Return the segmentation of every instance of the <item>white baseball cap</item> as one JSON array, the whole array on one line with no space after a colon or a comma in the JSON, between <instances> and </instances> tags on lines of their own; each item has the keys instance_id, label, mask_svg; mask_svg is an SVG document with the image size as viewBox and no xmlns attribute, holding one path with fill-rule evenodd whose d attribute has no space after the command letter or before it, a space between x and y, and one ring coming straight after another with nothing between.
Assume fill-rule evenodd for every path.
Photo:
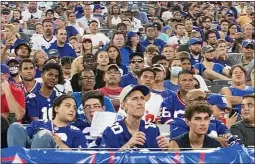
<instances>
[{"instance_id":1,"label":"white baseball cap","mask_svg":"<svg viewBox=\"0 0 255 164\"><path fill-rule=\"evenodd\" d=\"M122 103L124 101L128 94L129 94L134 91L138 90L142 92L144 96L148 95L150 93L150 89L147 87L143 85L131 85L133 84L129 85L124 88L123 89L121 93L120 94L120 103Z\"/></svg>"}]
</instances>

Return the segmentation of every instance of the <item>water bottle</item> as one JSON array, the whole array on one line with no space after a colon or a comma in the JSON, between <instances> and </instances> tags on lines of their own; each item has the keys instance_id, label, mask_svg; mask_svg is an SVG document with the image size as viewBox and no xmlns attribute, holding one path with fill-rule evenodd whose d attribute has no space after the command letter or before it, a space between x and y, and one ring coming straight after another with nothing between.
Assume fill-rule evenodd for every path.
<instances>
[{"instance_id":1,"label":"water bottle","mask_svg":"<svg viewBox=\"0 0 255 164\"><path fill-rule=\"evenodd\" d=\"M9 115L8 119L10 123L11 124L17 121L16 116L15 118L15 113L9 113Z\"/></svg>"}]
</instances>

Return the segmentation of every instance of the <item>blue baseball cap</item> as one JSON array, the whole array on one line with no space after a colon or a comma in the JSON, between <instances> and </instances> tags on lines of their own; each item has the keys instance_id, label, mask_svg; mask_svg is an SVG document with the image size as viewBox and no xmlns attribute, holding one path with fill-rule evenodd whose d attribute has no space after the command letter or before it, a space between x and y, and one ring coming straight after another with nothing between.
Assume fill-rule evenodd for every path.
<instances>
[{"instance_id":1,"label":"blue baseball cap","mask_svg":"<svg viewBox=\"0 0 255 164\"><path fill-rule=\"evenodd\" d=\"M162 29L163 34L164 33L168 30L173 30L173 28L169 25L164 26Z\"/></svg>"},{"instance_id":2,"label":"blue baseball cap","mask_svg":"<svg viewBox=\"0 0 255 164\"><path fill-rule=\"evenodd\" d=\"M5 74L8 73L9 73L9 67L5 64L1 62L1 73Z\"/></svg>"},{"instance_id":3,"label":"blue baseball cap","mask_svg":"<svg viewBox=\"0 0 255 164\"><path fill-rule=\"evenodd\" d=\"M123 88L123 89L120 94L120 103L122 103L129 94L134 91L138 90L142 92L144 96L148 95L150 93L150 89L146 86L142 85L131 85L133 84L129 85Z\"/></svg>"},{"instance_id":4,"label":"blue baseball cap","mask_svg":"<svg viewBox=\"0 0 255 164\"><path fill-rule=\"evenodd\" d=\"M93 10L94 11L97 9L104 9L104 7L103 7L99 4L95 4Z\"/></svg>"},{"instance_id":5,"label":"blue baseball cap","mask_svg":"<svg viewBox=\"0 0 255 164\"><path fill-rule=\"evenodd\" d=\"M223 95L217 94L213 94L211 95L207 98L207 102L211 105L215 105L219 108L221 109L225 109L229 108L227 105L227 100Z\"/></svg>"},{"instance_id":6,"label":"blue baseball cap","mask_svg":"<svg viewBox=\"0 0 255 164\"><path fill-rule=\"evenodd\" d=\"M232 10L228 10L226 13L226 15L233 15L234 17L234 12Z\"/></svg>"},{"instance_id":7,"label":"blue baseball cap","mask_svg":"<svg viewBox=\"0 0 255 164\"><path fill-rule=\"evenodd\" d=\"M189 41L189 45L198 44L202 44L202 41L200 39L196 38L191 38Z\"/></svg>"},{"instance_id":8,"label":"blue baseball cap","mask_svg":"<svg viewBox=\"0 0 255 164\"><path fill-rule=\"evenodd\" d=\"M242 47L248 47L246 46L250 45L254 46L254 42L251 40L243 40L242 43Z\"/></svg>"},{"instance_id":9,"label":"blue baseball cap","mask_svg":"<svg viewBox=\"0 0 255 164\"><path fill-rule=\"evenodd\" d=\"M52 56L56 57L60 57L60 55L57 49L50 49L48 52L48 56L51 57Z\"/></svg>"},{"instance_id":10,"label":"blue baseball cap","mask_svg":"<svg viewBox=\"0 0 255 164\"><path fill-rule=\"evenodd\" d=\"M127 37L130 38L135 36L139 34L138 33L131 31L130 30L127 34Z\"/></svg>"}]
</instances>

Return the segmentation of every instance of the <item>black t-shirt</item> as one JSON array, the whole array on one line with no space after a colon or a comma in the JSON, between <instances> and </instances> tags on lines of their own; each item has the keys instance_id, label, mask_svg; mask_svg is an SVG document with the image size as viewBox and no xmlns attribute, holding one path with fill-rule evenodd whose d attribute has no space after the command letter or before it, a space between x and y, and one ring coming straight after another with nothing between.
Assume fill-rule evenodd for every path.
<instances>
[{"instance_id":1,"label":"black t-shirt","mask_svg":"<svg viewBox=\"0 0 255 164\"><path fill-rule=\"evenodd\" d=\"M190 144L189 137L189 133L187 133L189 132L185 133L177 137L172 139L172 140L176 141L180 149L181 148L191 148L189 149L184 149L187 150L192 150L192 148ZM206 135L205 136L204 142L202 148L214 148L221 147L221 145L217 140L210 137Z\"/></svg>"}]
</instances>

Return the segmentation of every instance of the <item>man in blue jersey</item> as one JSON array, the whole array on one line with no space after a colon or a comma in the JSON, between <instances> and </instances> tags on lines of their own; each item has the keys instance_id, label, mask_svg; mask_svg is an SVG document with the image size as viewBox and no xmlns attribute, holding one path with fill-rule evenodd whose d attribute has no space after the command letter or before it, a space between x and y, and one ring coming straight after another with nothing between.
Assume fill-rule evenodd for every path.
<instances>
[{"instance_id":1,"label":"man in blue jersey","mask_svg":"<svg viewBox=\"0 0 255 164\"><path fill-rule=\"evenodd\" d=\"M75 100L70 96L66 95L62 95L55 99L53 104L52 117L53 120L35 120L26 128L22 125L18 123L13 123L9 128L7 134L7 138L8 146L11 147L16 146L20 146L28 148L58 148L67 150L73 148L87 148L86 142L86 138L78 128L68 124L75 119L76 111L76 104Z\"/></svg>"},{"instance_id":2,"label":"man in blue jersey","mask_svg":"<svg viewBox=\"0 0 255 164\"><path fill-rule=\"evenodd\" d=\"M136 52L131 54L130 54L129 58L130 62L130 67L131 71L130 72L126 74L121 77L120 86L123 88L131 84L137 85L138 84L138 80L137 76L139 73L144 67L144 55L142 53Z\"/></svg>"},{"instance_id":3,"label":"man in blue jersey","mask_svg":"<svg viewBox=\"0 0 255 164\"><path fill-rule=\"evenodd\" d=\"M42 75L42 84L41 89L33 93L30 93L26 98L26 114L28 121L36 120L39 119L48 120L52 118L52 105L53 101L57 96L55 90L54 92L54 88L63 77L62 75L61 68L58 64L54 63L47 63L49 64L44 65Z\"/></svg>"},{"instance_id":4,"label":"man in blue jersey","mask_svg":"<svg viewBox=\"0 0 255 164\"><path fill-rule=\"evenodd\" d=\"M20 76L22 77L23 81L25 94L28 95L29 93L33 93L40 89L41 87L41 83L37 82L35 79L35 66L34 62L30 59L25 59L21 61L19 66L20 68Z\"/></svg>"},{"instance_id":5,"label":"man in blue jersey","mask_svg":"<svg viewBox=\"0 0 255 164\"><path fill-rule=\"evenodd\" d=\"M77 127L82 131L85 136L87 140L88 144L87 144L89 148L99 147L101 140L101 138L93 138L90 134L90 128L93 117L94 112L105 111L104 101L104 97L102 93L100 91L96 90L92 90L83 94L82 98L83 110L85 119L78 119L74 122L71 124Z\"/></svg>"},{"instance_id":6,"label":"man in blue jersey","mask_svg":"<svg viewBox=\"0 0 255 164\"><path fill-rule=\"evenodd\" d=\"M94 90L95 82L95 78L96 80L95 74L92 69L88 68L86 68L78 74L78 82L81 87L82 91L83 92L74 92L71 94L76 100L78 109L77 110L77 116L78 118L85 119L83 108L82 99L82 95L89 91L90 91ZM114 107L111 101L108 97L104 97L105 110L111 112L115 112Z\"/></svg>"},{"instance_id":7,"label":"man in blue jersey","mask_svg":"<svg viewBox=\"0 0 255 164\"><path fill-rule=\"evenodd\" d=\"M65 56L70 56L74 58L78 57L77 56L74 50L70 45L66 43L67 36L67 32L66 29L62 28L58 29L56 29L56 36L57 40L53 43L51 44L49 48L45 49L46 54L51 49L57 49L59 53L61 58L63 58Z\"/></svg>"},{"instance_id":8,"label":"man in blue jersey","mask_svg":"<svg viewBox=\"0 0 255 164\"><path fill-rule=\"evenodd\" d=\"M122 108L126 110L127 116L126 118L120 121L115 122L111 127L107 127L103 133L101 144L100 146L103 148L117 148L121 151L132 148L144 148L148 149L153 148L167 148L169 143L168 139L165 137L160 135L158 127L154 123L147 124L141 119L144 114L145 110L145 97L149 94L150 90L146 86L140 85L130 85L122 89L120 96L120 100Z\"/></svg>"},{"instance_id":9,"label":"man in blue jersey","mask_svg":"<svg viewBox=\"0 0 255 164\"><path fill-rule=\"evenodd\" d=\"M161 123L165 124L169 124L173 118L180 117L182 117L184 114L185 103L184 103L187 92L193 89L194 89L194 77L192 73L188 71L183 71L178 74L178 80L179 90L175 95L165 99L162 104L161 109Z\"/></svg>"},{"instance_id":10,"label":"man in blue jersey","mask_svg":"<svg viewBox=\"0 0 255 164\"><path fill-rule=\"evenodd\" d=\"M190 54L191 64L194 65L197 63L200 63L202 59L201 51L202 49L202 41L200 39L196 38L191 38L189 41L189 46Z\"/></svg>"}]
</instances>

